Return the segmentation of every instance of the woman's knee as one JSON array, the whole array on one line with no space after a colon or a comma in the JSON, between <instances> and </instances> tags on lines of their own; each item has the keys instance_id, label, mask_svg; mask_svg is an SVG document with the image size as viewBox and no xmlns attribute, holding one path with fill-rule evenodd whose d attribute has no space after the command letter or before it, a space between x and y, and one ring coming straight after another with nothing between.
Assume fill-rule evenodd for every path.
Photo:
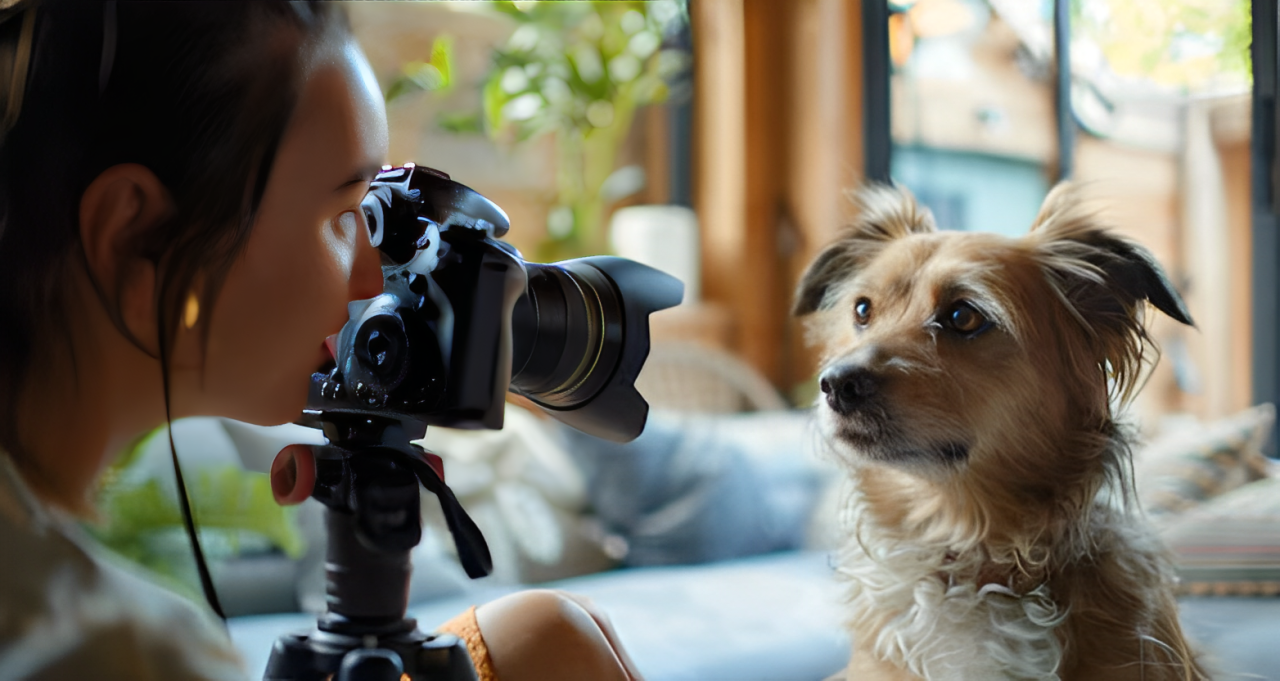
<instances>
[{"instance_id":1,"label":"woman's knee","mask_svg":"<svg viewBox=\"0 0 1280 681\"><path fill-rule=\"evenodd\" d=\"M504 597L477 608L476 618L496 672L502 681L528 681L547 679L604 681L610 679L626 680L633 677L627 670L626 656L618 647L605 617L588 599L552 590L528 590Z\"/></svg>"}]
</instances>

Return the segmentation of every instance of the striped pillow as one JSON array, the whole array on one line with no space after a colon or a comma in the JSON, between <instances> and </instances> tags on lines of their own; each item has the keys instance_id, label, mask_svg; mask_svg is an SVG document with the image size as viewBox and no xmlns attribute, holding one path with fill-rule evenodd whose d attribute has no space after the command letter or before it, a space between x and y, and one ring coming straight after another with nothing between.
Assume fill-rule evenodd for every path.
<instances>
[{"instance_id":1,"label":"striped pillow","mask_svg":"<svg viewBox=\"0 0 1280 681\"><path fill-rule=\"evenodd\" d=\"M1204 503L1172 519L1163 526L1162 534L1174 554L1181 579L1181 590L1185 593L1199 595L1280 595L1280 478L1268 478L1253 482Z\"/></svg>"},{"instance_id":2,"label":"striped pillow","mask_svg":"<svg viewBox=\"0 0 1280 681\"><path fill-rule=\"evenodd\" d=\"M1148 514L1159 523L1165 521L1168 515L1178 513L1251 482L1267 477L1270 464L1262 450L1275 422L1275 407L1271 404L1262 404L1209 424L1182 427L1165 434L1137 452L1135 458L1136 483L1140 502Z\"/></svg>"}]
</instances>

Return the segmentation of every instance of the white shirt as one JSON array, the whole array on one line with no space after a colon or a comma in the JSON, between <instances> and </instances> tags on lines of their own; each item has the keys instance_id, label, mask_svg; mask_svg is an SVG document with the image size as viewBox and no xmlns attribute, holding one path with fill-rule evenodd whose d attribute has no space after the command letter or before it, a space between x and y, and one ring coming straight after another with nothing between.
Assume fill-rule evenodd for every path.
<instances>
[{"instance_id":1,"label":"white shirt","mask_svg":"<svg viewBox=\"0 0 1280 681\"><path fill-rule=\"evenodd\" d=\"M0 680L89 678L168 681L242 679L248 675L222 624L207 610L147 581L143 574L125 566L83 533L71 517L43 505L25 485L7 454L0 450Z\"/></svg>"}]
</instances>

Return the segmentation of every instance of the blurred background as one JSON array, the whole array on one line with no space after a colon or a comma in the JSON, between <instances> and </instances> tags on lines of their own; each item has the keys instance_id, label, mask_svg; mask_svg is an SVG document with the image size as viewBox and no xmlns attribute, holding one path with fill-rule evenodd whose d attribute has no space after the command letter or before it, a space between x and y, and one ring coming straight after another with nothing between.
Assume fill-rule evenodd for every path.
<instances>
[{"instance_id":1,"label":"blurred background","mask_svg":"<svg viewBox=\"0 0 1280 681\"><path fill-rule=\"evenodd\" d=\"M844 192L866 181L893 181L914 191L945 229L1024 233L1049 189L1062 178L1079 182L1107 222L1153 251L1186 299L1198 329L1153 316L1152 333L1164 351L1132 413L1143 434L1134 454L1139 501L1176 554L1184 625L1237 678L1273 678L1280 667L1280 471L1269 457L1280 376L1280 245L1276 183L1276 0L654 0L647 2L349 2L345 9L386 95L393 163L413 162L442 170L495 200L511 217L510 241L534 262L609 252L652 264L685 280L685 303L652 317L653 350L637 385L654 408L644 435L627 446L596 440L509 404L504 431L429 431L424 445L445 457L449 483L490 542L496 574L474 583L463 576L438 521L414 553L413 614L426 627L518 585L547 583L590 596L609 613L647 679L821 679L846 663L849 644L830 551L839 544L840 474L826 463L810 420L817 356L788 312L796 279L853 216ZM174 433L185 464L199 468L191 492L233 633L252 670L266 663L270 640L324 608L323 522L314 501L295 512L274 507L264 473L279 447L304 437L295 431L264 434L240 423L205 419L178 423ZM104 485L105 542L198 593L169 480L167 439L153 436L121 460Z\"/></svg>"},{"instance_id":2,"label":"blurred background","mask_svg":"<svg viewBox=\"0 0 1280 681\"><path fill-rule=\"evenodd\" d=\"M1023 233L1048 189L1061 177L1081 181L1111 224L1151 248L1187 298L1199 329L1155 322L1164 357L1138 404L1144 423L1174 412L1219 417L1254 403L1252 237L1250 218L1250 3L1246 0L920 0L911 2L840 0L659 0L629 3L353 3L351 19L387 93L394 163L411 160L439 168L495 199L512 217L511 239L528 258L546 260L612 251L658 265L688 281L686 305L655 317L655 342L693 342L739 358L793 404L811 401L815 356L786 312L798 272L851 216L843 192L868 179L892 179L914 191L946 229Z\"/></svg>"}]
</instances>

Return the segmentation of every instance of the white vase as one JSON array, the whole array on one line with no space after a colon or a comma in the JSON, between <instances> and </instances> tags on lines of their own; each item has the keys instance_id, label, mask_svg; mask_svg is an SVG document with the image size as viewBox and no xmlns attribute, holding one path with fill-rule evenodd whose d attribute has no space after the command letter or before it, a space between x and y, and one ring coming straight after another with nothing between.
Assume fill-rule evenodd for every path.
<instances>
[{"instance_id":1,"label":"white vase","mask_svg":"<svg viewBox=\"0 0 1280 681\"><path fill-rule=\"evenodd\" d=\"M610 228L610 240L613 251L619 256L645 264L677 277L685 284L683 304L696 303L700 297L700 239L696 213L691 208L675 205L641 205L622 208L613 213Z\"/></svg>"}]
</instances>

